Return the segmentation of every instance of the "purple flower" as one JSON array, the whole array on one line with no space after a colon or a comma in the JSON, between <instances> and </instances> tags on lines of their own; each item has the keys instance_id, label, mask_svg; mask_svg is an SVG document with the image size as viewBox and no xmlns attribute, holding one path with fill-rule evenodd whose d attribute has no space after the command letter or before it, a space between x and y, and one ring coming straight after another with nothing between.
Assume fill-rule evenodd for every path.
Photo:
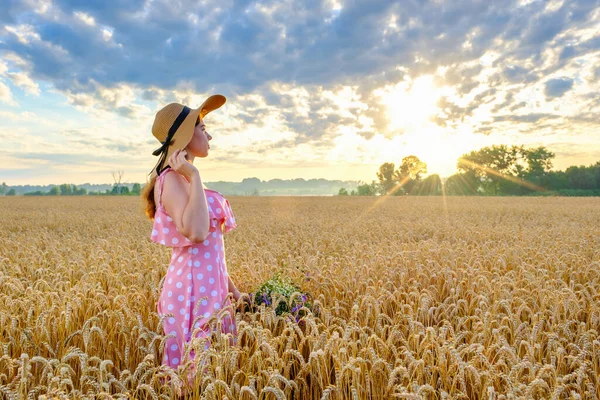
<instances>
[{"instance_id":1,"label":"purple flower","mask_svg":"<svg viewBox=\"0 0 600 400\"><path fill-rule=\"evenodd\" d=\"M266 292L264 295L263 293L263 297L262 295L264 302L267 304L265 305L269 305L271 304L268 298L267 297Z\"/></svg>"}]
</instances>

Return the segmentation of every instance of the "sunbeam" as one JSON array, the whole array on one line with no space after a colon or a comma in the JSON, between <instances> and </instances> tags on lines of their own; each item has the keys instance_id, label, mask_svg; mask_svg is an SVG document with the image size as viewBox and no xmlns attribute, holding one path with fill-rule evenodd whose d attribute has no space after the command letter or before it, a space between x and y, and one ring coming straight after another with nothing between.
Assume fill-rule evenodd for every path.
<instances>
[{"instance_id":1,"label":"sunbeam","mask_svg":"<svg viewBox=\"0 0 600 400\"><path fill-rule=\"evenodd\" d=\"M542 187L538 186L534 184L509 175L504 174L491 168L484 166L463 158L459 159L459 163L467 165L486 172L504 179L535 191L545 191L546 189Z\"/></svg>"}]
</instances>

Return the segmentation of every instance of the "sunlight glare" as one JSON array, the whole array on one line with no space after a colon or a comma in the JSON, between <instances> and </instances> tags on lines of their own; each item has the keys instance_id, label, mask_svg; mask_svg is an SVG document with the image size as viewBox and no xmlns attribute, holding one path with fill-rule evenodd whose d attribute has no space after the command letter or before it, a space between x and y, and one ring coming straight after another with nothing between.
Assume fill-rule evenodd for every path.
<instances>
[{"instance_id":1,"label":"sunlight glare","mask_svg":"<svg viewBox=\"0 0 600 400\"><path fill-rule=\"evenodd\" d=\"M387 115L390 121L389 129L404 131L421 127L429 121L430 117L434 115L437 109L437 102L443 92L435 86L432 75L426 75L417 78L412 81L406 80L393 85L376 90L374 94L380 97L387 108Z\"/></svg>"}]
</instances>

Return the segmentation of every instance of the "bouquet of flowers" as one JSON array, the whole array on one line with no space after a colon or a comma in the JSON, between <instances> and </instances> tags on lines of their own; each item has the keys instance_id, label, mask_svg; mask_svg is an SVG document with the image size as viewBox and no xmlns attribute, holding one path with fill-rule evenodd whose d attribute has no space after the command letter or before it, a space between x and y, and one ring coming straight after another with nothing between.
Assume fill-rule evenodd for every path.
<instances>
[{"instance_id":1,"label":"bouquet of flowers","mask_svg":"<svg viewBox=\"0 0 600 400\"><path fill-rule=\"evenodd\" d=\"M299 288L292 283L289 278L283 277L279 272L264 283L251 295L254 299L254 304L258 306L264 304L267 306L275 307L276 315L281 315L288 313L294 316L297 323L302 316L306 315L306 310L301 309L303 306L312 311L312 305L310 301L310 295L302 292Z\"/></svg>"}]
</instances>

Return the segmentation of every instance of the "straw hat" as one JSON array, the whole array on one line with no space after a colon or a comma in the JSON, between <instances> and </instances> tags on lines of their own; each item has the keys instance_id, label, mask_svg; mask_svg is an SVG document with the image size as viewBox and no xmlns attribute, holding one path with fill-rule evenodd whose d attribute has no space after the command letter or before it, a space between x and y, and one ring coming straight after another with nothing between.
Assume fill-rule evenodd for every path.
<instances>
[{"instance_id":1,"label":"straw hat","mask_svg":"<svg viewBox=\"0 0 600 400\"><path fill-rule=\"evenodd\" d=\"M205 115L214 110L219 108L226 102L226 98L222 95L216 94L211 96L203 102L201 106L196 109L192 109L179 103L170 103L157 112L152 128L152 133L159 141L162 145L151 154L159 156L159 160L151 173L152 177L159 175L166 166L169 158L176 150L185 148L192 138L198 117L203 119Z\"/></svg>"}]
</instances>

